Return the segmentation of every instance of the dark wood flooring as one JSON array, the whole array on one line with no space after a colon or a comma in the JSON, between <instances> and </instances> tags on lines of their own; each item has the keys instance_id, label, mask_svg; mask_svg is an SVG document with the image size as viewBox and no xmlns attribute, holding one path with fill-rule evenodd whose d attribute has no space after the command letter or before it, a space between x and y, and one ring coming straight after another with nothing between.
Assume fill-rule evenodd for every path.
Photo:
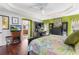
<instances>
[{"instance_id":1,"label":"dark wood flooring","mask_svg":"<svg viewBox=\"0 0 79 59\"><path fill-rule=\"evenodd\" d=\"M27 55L28 51L27 53L28 41L26 39L24 40L22 40L22 42L17 44L11 45L10 44L7 48L6 45L2 46L0 46L0 55Z\"/></svg>"}]
</instances>

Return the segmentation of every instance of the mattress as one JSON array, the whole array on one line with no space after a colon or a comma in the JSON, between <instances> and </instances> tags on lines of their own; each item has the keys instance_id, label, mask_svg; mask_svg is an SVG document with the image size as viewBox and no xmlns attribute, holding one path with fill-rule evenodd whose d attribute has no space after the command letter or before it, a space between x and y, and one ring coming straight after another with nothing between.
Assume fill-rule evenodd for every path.
<instances>
[{"instance_id":1,"label":"mattress","mask_svg":"<svg viewBox=\"0 0 79 59\"><path fill-rule=\"evenodd\" d=\"M64 40L67 38L65 36L53 35L47 35L49 36L45 36L34 40L30 43L28 48L29 52L34 52L29 54L34 54L32 53L39 55L72 55L76 54L72 47L65 44L64 45Z\"/></svg>"}]
</instances>

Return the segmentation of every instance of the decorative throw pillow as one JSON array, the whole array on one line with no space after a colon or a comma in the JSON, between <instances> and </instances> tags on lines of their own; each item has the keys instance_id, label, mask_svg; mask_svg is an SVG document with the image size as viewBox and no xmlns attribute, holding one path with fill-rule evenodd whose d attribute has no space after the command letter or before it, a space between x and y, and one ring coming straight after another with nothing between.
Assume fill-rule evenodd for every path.
<instances>
[{"instance_id":1,"label":"decorative throw pillow","mask_svg":"<svg viewBox=\"0 0 79 59\"><path fill-rule=\"evenodd\" d=\"M65 41L64 43L73 47L75 47L75 46L79 41L79 31L77 31L73 33L69 36L68 37Z\"/></svg>"}]
</instances>

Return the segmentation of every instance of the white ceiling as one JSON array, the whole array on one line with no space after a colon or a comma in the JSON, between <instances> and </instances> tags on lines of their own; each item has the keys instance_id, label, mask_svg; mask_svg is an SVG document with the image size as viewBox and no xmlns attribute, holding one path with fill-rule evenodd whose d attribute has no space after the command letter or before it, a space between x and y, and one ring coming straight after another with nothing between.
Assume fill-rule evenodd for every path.
<instances>
[{"instance_id":1,"label":"white ceiling","mask_svg":"<svg viewBox=\"0 0 79 59\"><path fill-rule=\"evenodd\" d=\"M13 13L18 15L23 16L29 19L33 19L34 21L43 20L50 18L57 18L58 17L70 15L77 14L79 13L79 4L75 3L77 4L73 3L0 3L0 11L3 11L4 13L4 11L8 13Z\"/></svg>"}]
</instances>

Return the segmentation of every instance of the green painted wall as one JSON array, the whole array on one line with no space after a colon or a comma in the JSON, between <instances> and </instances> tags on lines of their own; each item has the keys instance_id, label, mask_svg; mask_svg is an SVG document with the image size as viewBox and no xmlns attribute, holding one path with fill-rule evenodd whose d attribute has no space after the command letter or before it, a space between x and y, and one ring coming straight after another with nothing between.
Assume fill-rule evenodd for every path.
<instances>
[{"instance_id":1,"label":"green painted wall","mask_svg":"<svg viewBox=\"0 0 79 59\"><path fill-rule=\"evenodd\" d=\"M75 14L77 15L66 16L58 17L61 18L62 22L68 22L68 35L69 35L73 32L72 29L72 25L71 25L73 18L75 20L79 20L79 14ZM53 19L47 19L42 22L45 24L54 23L56 18L51 18ZM33 27L33 22L34 21L30 20L30 37L34 36L33 35L32 31ZM22 18L22 20L26 20L26 18Z\"/></svg>"},{"instance_id":2,"label":"green painted wall","mask_svg":"<svg viewBox=\"0 0 79 59\"><path fill-rule=\"evenodd\" d=\"M31 19L30 21L30 37L32 37L32 25L33 21Z\"/></svg>"},{"instance_id":3,"label":"green painted wall","mask_svg":"<svg viewBox=\"0 0 79 59\"><path fill-rule=\"evenodd\" d=\"M70 16L67 17L62 17L62 22L68 22L68 32L67 32L69 36L72 32L72 17Z\"/></svg>"},{"instance_id":4,"label":"green painted wall","mask_svg":"<svg viewBox=\"0 0 79 59\"><path fill-rule=\"evenodd\" d=\"M73 32L72 29L72 20L79 20L79 14L75 15L67 16L60 17L63 23L64 22L68 22L68 35L69 35ZM54 19L48 19L43 21L44 24L54 23L56 18L52 18Z\"/></svg>"}]
</instances>

